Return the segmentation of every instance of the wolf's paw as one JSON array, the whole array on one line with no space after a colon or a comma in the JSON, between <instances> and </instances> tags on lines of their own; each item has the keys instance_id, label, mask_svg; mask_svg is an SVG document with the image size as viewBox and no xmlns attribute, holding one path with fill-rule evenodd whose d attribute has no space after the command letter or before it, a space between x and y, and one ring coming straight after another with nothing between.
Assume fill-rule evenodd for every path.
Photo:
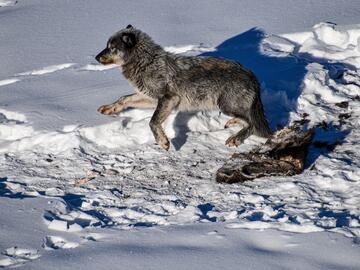
<instances>
[{"instance_id":1,"label":"wolf's paw","mask_svg":"<svg viewBox=\"0 0 360 270\"><path fill-rule=\"evenodd\" d=\"M124 107L117 103L112 103L114 104L104 105L100 107L96 110L102 114L107 115L111 115L119 112L122 111L123 108Z\"/></svg>"},{"instance_id":2,"label":"wolf's paw","mask_svg":"<svg viewBox=\"0 0 360 270\"><path fill-rule=\"evenodd\" d=\"M170 147L170 143L167 137L164 137L160 138L157 142L164 150L168 151Z\"/></svg>"},{"instance_id":3,"label":"wolf's paw","mask_svg":"<svg viewBox=\"0 0 360 270\"><path fill-rule=\"evenodd\" d=\"M164 150L168 151L170 147L170 143L166 135L164 134L165 135L160 134L162 135L155 135L155 139L158 145L164 149Z\"/></svg>"},{"instance_id":4,"label":"wolf's paw","mask_svg":"<svg viewBox=\"0 0 360 270\"><path fill-rule=\"evenodd\" d=\"M236 147L240 145L241 143L242 145L243 140L240 140L242 139L238 137L240 136L234 135L230 136L226 141L225 144L230 147L234 146Z\"/></svg>"}]
</instances>

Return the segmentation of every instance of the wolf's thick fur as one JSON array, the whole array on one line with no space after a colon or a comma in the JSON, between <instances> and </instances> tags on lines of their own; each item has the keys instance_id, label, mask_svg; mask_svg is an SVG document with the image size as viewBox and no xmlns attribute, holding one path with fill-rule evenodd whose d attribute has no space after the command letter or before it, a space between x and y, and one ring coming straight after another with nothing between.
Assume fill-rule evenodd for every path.
<instances>
[{"instance_id":1,"label":"wolf's thick fur","mask_svg":"<svg viewBox=\"0 0 360 270\"><path fill-rule=\"evenodd\" d=\"M122 97L114 103L102 106L97 110L104 114L113 114L130 107L141 108L156 108L150 123L151 129L158 144L165 149L169 148L169 141L161 125L173 110L207 110L218 109L225 114L234 117L225 126L229 126L241 122L246 122L245 127L226 141L228 146L236 146L242 143L246 138L252 134L268 138L271 132L265 117L260 97L260 89L259 84L254 74L236 62L214 57L191 57L176 55L165 51L158 45L145 33L129 25L128 27L114 34L109 40L106 48L95 57L101 64L119 64L122 68L122 73L136 89L135 94Z\"/></svg>"}]
</instances>

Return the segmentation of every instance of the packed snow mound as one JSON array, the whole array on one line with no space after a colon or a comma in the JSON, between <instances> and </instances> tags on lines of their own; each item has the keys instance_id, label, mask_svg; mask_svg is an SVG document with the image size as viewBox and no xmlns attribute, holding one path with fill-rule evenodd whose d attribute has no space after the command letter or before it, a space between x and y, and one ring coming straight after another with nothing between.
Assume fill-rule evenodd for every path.
<instances>
[{"instance_id":1,"label":"packed snow mound","mask_svg":"<svg viewBox=\"0 0 360 270\"><path fill-rule=\"evenodd\" d=\"M34 132L32 127L25 124L27 120L25 115L15 112L11 112L6 110L0 109L0 146L2 143L15 141L25 137L33 136Z\"/></svg>"},{"instance_id":2,"label":"packed snow mound","mask_svg":"<svg viewBox=\"0 0 360 270\"><path fill-rule=\"evenodd\" d=\"M281 43L276 43L280 50L299 55L312 61L322 62L329 61L333 63L340 62L358 68L360 67L360 28L355 26L355 28L345 27L338 27L334 24L330 23L319 23L313 27L313 31L311 32L286 34L281 36L286 39L286 40Z\"/></svg>"},{"instance_id":3,"label":"packed snow mound","mask_svg":"<svg viewBox=\"0 0 360 270\"><path fill-rule=\"evenodd\" d=\"M28 249L15 247L11 247L2 252L2 256L0 258L0 267L8 267L8 266L12 267L16 267L20 266L25 263L39 258L40 256L39 251L34 249Z\"/></svg>"},{"instance_id":4,"label":"packed snow mound","mask_svg":"<svg viewBox=\"0 0 360 270\"><path fill-rule=\"evenodd\" d=\"M75 148L91 148L100 151L104 147L108 149L118 148L132 148L144 144L150 144L154 143L153 135L149 127L149 122L153 113L153 110L131 110L121 113L114 122L107 124L91 127L87 127L76 125L64 126L63 130L59 131L35 131L31 125L25 121L20 121L6 118L7 115L18 115L22 119L26 119L25 116L12 112L6 111L6 115L1 112L6 110L0 110L0 143L4 147L0 148L0 152L7 153L23 151L34 151L51 154L59 154L68 152ZM222 139L223 141L233 133L235 129L230 129L224 130L224 125L231 118L217 112L208 112L178 113L174 112L169 117L164 124L165 131L172 140L175 147L182 145L185 138L182 129L186 129L185 132L202 133L208 133L209 142L212 141Z\"/></svg>"},{"instance_id":5,"label":"packed snow mound","mask_svg":"<svg viewBox=\"0 0 360 270\"><path fill-rule=\"evenodd\" d=\"M229 39L215 48L190 45L167 49L191 55L195 49L204 55L212 55L226 57L249 64L261 81L265 109L273 127L297 121L315 129L315 141L308 158L308 167L303 174L291 177L273 177L230 186L214 183L214 173L233 152L248 151L263 140L253 136L237 149L224 147L224 140L241 127L222 129L228 117L215 112L173 113L165 124L166 131L171 139L172 147L168 153L156 146L148 125L152 110L130 110L119 114L113 121L96 126L67 125L60 130L36 130L26 116L2 110L0 127L1 139L0 144L3 196L18 197L45 196L53 198L44 215L44 223L52 230L68 232L74 232L95 227L128 227L180 224L199 222L228 222L228 228L275 229L305 233L324 230L339 232L352 237L360 237L360 197L359 120L360 74L357 69L359 65L358 27L337 29L333 24L322 23L315 26L312 32L277 35L268 35L257 28ZM65 248L66 240L49 238L45 245L50 248ZM65 76L83 76L75 70L84 70L74 65L70 71L65 68L50 76L61 76L62 72L70 72ZM100 69L87 66L90 72L107 72ZM42 75L36 76L33 72L25 75L40 80ZM11 134L10 129L20 131L16 134Z\"/></svg>"}]
</instances>

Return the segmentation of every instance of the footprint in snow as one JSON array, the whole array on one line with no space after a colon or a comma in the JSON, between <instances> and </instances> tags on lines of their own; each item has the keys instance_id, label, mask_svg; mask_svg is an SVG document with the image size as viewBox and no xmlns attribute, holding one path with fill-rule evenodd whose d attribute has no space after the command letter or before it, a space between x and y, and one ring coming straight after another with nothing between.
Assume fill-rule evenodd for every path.
<instances>
[{"instance_id":1,"label":"footprint in snow","mask_svg":"<svg viewBox=\"0 0 360 270\"><path fill-rule=\"evenodd\" d=\"M101 239L105 238L106 236L105 234L95 233L90 233L82 237L85 241L93 241L95 242L100 240Z\"/></svg>"},{"instance_id":2,"label":"footprint in snow","mask_svg":"<svg viewBox=\"0 0 360 270\"><path fill-rule=\"evenodd\" d=\"M212 236L214 236L216 238L221 239L225 238L225 234L220 233L216 230L214 230L209 232L208 231L207 235Z\"/></svg>"}]
</instances>

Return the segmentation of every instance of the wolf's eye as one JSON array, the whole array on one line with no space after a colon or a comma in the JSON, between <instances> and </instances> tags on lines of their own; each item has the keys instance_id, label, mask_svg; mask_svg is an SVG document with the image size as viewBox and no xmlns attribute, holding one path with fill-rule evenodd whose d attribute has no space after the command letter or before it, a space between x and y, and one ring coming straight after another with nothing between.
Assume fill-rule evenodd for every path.
<instances>
[{"instance_id":1,"label":"wolf's eye","mask_svg":"<svg viewBox=\"0 0 360 270\"><path fill-rule=\"evenodd\" d=\"M111 47L110 50L112 53L116 52L116 48L115 47Z\"/></svg>"}]
</instances>

